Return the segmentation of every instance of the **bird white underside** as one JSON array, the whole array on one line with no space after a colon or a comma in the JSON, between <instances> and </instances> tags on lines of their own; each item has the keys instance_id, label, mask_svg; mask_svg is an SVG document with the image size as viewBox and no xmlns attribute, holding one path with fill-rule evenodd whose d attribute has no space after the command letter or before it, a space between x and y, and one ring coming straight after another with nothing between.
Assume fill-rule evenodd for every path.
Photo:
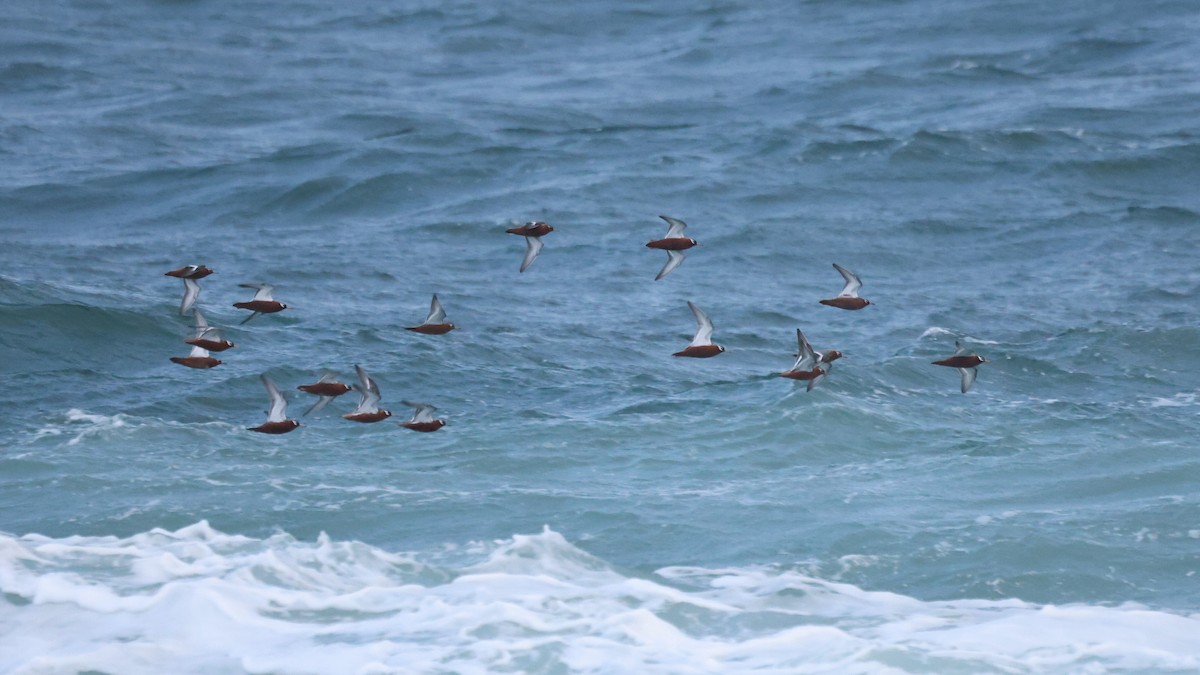
<instances>
[{"instance_id":1,"label":"bird white underside","mask_svg":"<svg viewBox=\"0 0 1200 675\"><path fill-rule=\"evenodd\" d=\"M374 413L379 411L378 405L381 399L376 385L374 392L369 389L365 390L358 386L354 386L360 395L360 399L356 408L352 414Z\"/></svg>"},{"instance_id":2,"label":"bird white underside","mask_svg":"<svg viewBox=\"0 0 1200 675\"><path fill-rule=\"evenodd\" d=\"M256 289L256 293L252 300L253 301L272 301L273 299L272 294L275 286L268 284L250 283L248 284L239 284L240 287Z\"/></svg>"},{"instance_id":3,"label":"bird white underside","mask_svg":"<svg viewBox=\"0 0 1200 675\"><path fill-rule=\"evenodd\" d=\"M666 262L657 275L654 280L660 280L680 265L683 261L685 256L681 251L667 250L668 257Z\"/></svg>"},{"instance_id":4,"label":"bird white underside","mask_svg":"<svg viewBox=\"0 0 1200 675\"><path fill-rule=\"evenodd\" d=\"M522 273L527 270L537 257L542 249L543 245L539 237L525 236L527 246L527 250L522 262L520 269Z\"/></svg>"},{"instance_id":5,"label":"bird white underside","mask_svg":"<svg viewBox=\"0 0 1200 675\"><path fill-rule=\"evenodd\" d=\"M378 404L382 398L377 384L360 366L356 365L355 369L359 379L359 384L354 387L359 392L360 398L358 405L353 414L370 413L378 412Z\"/></svg>"},{"instance_id":6,"label":"bird white underside","mask_svg":"<svg viewBox=\"0 0 1200 675\"><path fill-rule=\"evenodd\" d=\"M858 293L862 286L862 283L858 276L838 264L834 263L833 265L838 272L842 275L846 283L838 297L853 298L859 297Z\"/></svg>"},{"instance_id":7,"label":"bird white underside","mask_svg":"<svg viewBox=\"0 0 1200 675\"><path fill-rule=\"evenodd\" d=\"M317 402L308 408L303 414L305 416L322 410L329 402L333 400L333 397L327 396L320 396Z\"/></svg>"},{"instance_id":8,"label":"bird white underside","mask_svg":"<svg viewBox=\"0 0 1200 675\"><path fill-rule=\"evenodd\" d=\"M189 354L189 357L196 357L205 358L210 356L209 351L199 346L194 346Z\"/></svg>"},{"instance_id":9,"label":"bird white underside","mask_svg":"<svg viewBox=\"0 0 1200 675\"><path fill-rule=\"evenodd\" d=\"M367 372L360 366L356 364L355 367L356 376L358 377L360 387L364 390L370 390L371 380Z\"/></svg>"},{"instance_id":10,"label":"bird white underside","mask_svg":"<svg viewBox=\"0 0 1200 675\"><path fill-rule=\"evenodd\" d=\"M961 392L966 393L974 383L977 376L977 372L975 368L958 368L961 375Z\"/></svg>"},{"instance_id":11,"label":"bird white underside","mask_svg":"<svg viewBox=\"0 0 1200 675\"><path fill-rule=\"evenodd\" d=\"M198 309L193 309L194 321L194 339L203 339L221 340L222 336L221 328L209 325L204 317Z\"/></svg>"},{"instance_id":12,"label":"bird white underside","mask_svg":"<svg viewBox=\"0 0 1200 675\"><path fill-rule=\"evenodd\" d=\"M713 324L707 315L693 303L689 301L688 305L695 317L698 327L697 331L689 346L708 346L712 345L711 338L713 331Z\"/></svg>"},{"instance_id":13,"label":"bird white underside","mask_svg":"<svg viewBox=\"0 0 1200 675\"><path fill-rule=\"evenodd\" d=\"M181 302L179 314L184 316L196 301L200 293L200 287L196 281L192 279L185 278L183 281L185 287L185 291Z\"/></svg>"},{"instance_id":14,"label":"bird white underside","mask_svg":"<svg viewBox=\"0 0 1200 675\"><path fill-rule=\"evenodd\" d=\"M422 403L407 401L402 401L403 404L416 409L410 422L415 423L424 423L434 421L433 413L437 408L427 403Z\"/></svg>"},{"instance_id":15,"label":"bird white underside","mask_svg":"<svg viewBox=\"0 0 1200 675\"><path fill-rule=\"evenodd\" d=\"M682 237L684 231L687 226L684 221L664 215L660 215L659 217L669 224L669 228L664 238L673 238Z\"/></svg>"},{"instance_id":16,"label":"bird white underside","mask_svg":"<svg viewBox=\"0 0 1200 675\"><path fill-rule=\"evenodd\" d=\"M260 377L267 391L270 403L267 421L268 423L281 422L286 420L286 412L287 402L283 395L272 380L263 373Z\"/></svg>"},{"instance_id":17,"label":"bird white underside","mask_svg":"<svg viewBox=\"0 0 1200 675\"><path fill-rule=\"evenodd\" d=\"M430 312L423 324L424 325L439 324L444 322L446 314L435 293L432 300Z\"/></svg>"},{"instance_id":18,"label":"bird white underside","mask_svg":"<svg viewBox=\"0 0 1200 675\"><path fill-rule=\"evenodd\" d=\"M810 371L814 369L818 363L818 359L813 349L800 329L797 329L798 353L798 358L791 370L795 371L799 370Z\"/></svg>"}]
</instances>

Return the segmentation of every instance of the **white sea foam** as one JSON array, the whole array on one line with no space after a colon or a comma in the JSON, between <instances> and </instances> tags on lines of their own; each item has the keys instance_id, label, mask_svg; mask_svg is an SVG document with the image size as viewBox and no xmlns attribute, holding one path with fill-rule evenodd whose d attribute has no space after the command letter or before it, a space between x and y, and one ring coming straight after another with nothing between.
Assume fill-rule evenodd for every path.
<instances>
[{"instance_id":1,"label":"white sea foam","mask_svg":"<svg viewBox=\"0 0 1200 675\"><path fill-rule=\"evenodd\" d=\"M76 445L89 436L112 429L117 429L127 426L128 418L124 415L119 414L112 416L91 414L79 409L73 408L67 411L64 421L49 424L36 431L36 437L53 436L59 436L70 432L75 434L66 445Z\"/></svg>"},{"instance_id":2,"label":"white sea foam","mask_svg":"<svg viewBox=\"0 0 1200 675\"><path fill-rule=\"evenodd\" d=\"M922 339L946 335L954 336L958 336L959 334L948 329L937 326L931 326L924 331L920 337ZM995 345L1000 343L996 341L972 337L965 340L969 343L974 344Z\"/></svg>"},{"instance_id":3,"label":"white sea foam","mask_svg":"<svg viewBox=\"0 0 1200 675\"><path fill-rule=\"evenodd\" d=\"M1197 404L1197 393L1180 392L1169 398L1158 397L1152 398L1149 402L1149 407L1153 408L1162 407L1182 407L1193 406Z\"/></svg>"},{"instance_id":4,"label":"white sea foam","mask_svg":"<svg viewBox=\"0 0 1200 675\"><path fill-rule=\"evenodd\" d=\"M35 432L35 438L71 436L64 445L74 446L95 436L103 436L110 433L126 433L149 427L167 427L179 429L194 428L197 424L150 418L141 418L124 414L106 415L90 413L84 410L73 408L60 417L56 416ZM202 422L199 426L235 433L241 433L242 427L221 421Z\"/></svg>"},{"instance_id":5,"label":"white sea foam","mask_svg":"<svg viewBox=\"0 0 1200 675\"><path fill-rule=\"evenodd\" d=\"M920 339L924 339L928 337L933 337L943 335L955 335L955 333L947 329L933 325L925 330L920 337Z\"/></svg>"},{"instance_id":6,"label":"white sea foam","mask_svg":"<svg viewBox=\"0 0 1200 675\"><path fill-rule=\"evenodd\" d=\"M552 531L425 554L393 554L358 542L299 541L283 533L262 540L221 533L202 522L174 532L156 530L130 537L0 537L0 671L15 673L98 671L129 673L269 672L273 673L566 672L593 673L689 673L1094 672L1200 669L1200 616L1184 616L1138 606L1036 605L1017 600L932 602L815 578L792 570L763 567L716 569L670 566L647 578L621 574ZM452 564L446 556L474 556L475 562Z\"/></svg>"}]
</instances>

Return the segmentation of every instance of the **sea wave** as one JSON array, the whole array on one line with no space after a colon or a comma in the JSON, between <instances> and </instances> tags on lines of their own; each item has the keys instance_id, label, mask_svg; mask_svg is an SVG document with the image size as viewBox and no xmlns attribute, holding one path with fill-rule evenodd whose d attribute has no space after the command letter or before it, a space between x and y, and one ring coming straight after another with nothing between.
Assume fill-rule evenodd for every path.
<instances>
[{"instance_id":1,"label":"sea wave","mask_svg":"<svg viewBox=\"0 0 1200 675\"><path fill-rule=\"evenodd\" d=\"M64 414L50 414L30 438L33 445L52 439L51 447L74 446L98 437L125 442L145 442L149 439L160 437L164 432L194 433L200 429L205 429L207 433L226 434L240 432L242 427L223 421L195 422L182 422L150 417L140 417L120 413L113 415L94 414L80 409L70 409Z\"/></svg>"},{"instance_id":2,"label":"sea wave","mask_svg":"<svg viewBox=\"0 0 1200 675\"><path fill-rule=\"evenodd\" d=\"M95 670L127 673L232 671L287 673L361 672L575 672L579 673L834 672L1049 672L1177 670L1200 669L1200 616L1173 614L1138 605L1038 605L1014 599L930 601L813 577L796 569L776 566L711 568L674 566L643 575L622 571L580 549L555 530L422 552L394 553L356 541L337 541L324 534L305 542L283 532L261 539L218 531L203 521L175 531L155 529L128 537L50 537L0 535L0 670L17 673Z\"/></svg>"}]
</instances>

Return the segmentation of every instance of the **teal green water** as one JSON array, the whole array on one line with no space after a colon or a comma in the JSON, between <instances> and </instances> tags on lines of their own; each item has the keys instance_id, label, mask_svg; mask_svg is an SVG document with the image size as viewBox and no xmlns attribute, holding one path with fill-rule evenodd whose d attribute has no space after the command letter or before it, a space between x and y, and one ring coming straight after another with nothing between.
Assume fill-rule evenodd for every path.
<instances>
[{"instance_id":1,"label":"teal green water","mask_svg":"<svg viewBox=\"0 0 1200 675\"><path fill-rule=\"evenodd\" d=\"M357 6L70 2L8 7L0 40L0 490L0 672L1188 672L1200 669L1200 496L1200 304L1196 19L1187 2L1034 4L945 2L528 5ZM450 425L433 435L343 421L352 393L284 437L253 435L268 402L258 376L266 372L287 392L293 417L313 400L295 389L329 368L351 383L356 362L372 373L397 421L408 418L402 399L432 402ZM212 371L179 368L190 323L177 312L183 284L162 273L191 262L212 266L197 305L239 345ZM775 375L792 365L795 330L846 355L814 391ZM683 218L700 244L665 280L653 281L666 256L643 245L666 232L658 213ZM696 330L687 300L707 311L726 353L708 360L673 359ZM859 272L872 307L849 313L817 304L841 288L834 261ZM989 359L966 396L954 371L930 365L959 341ZM270 282L290 309L240 326L246 282ZM518 274L525 243L503 230L531 219L555 226L534 266ZM435 338L402 330L423 320L436 292L458 330Z\"/></svg>"}]
</instances>

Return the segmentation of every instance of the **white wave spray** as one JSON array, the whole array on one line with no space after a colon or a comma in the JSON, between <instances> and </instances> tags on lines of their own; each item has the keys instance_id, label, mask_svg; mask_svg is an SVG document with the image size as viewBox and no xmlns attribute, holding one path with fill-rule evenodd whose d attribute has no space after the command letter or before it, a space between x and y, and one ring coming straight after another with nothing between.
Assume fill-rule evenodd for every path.
<instances>
[{"instance_id":1,"label":"white wave spray","mask_svg":"<svg viewBox=\"0 0 1200 675\"><path fill-rule=\"evenodd\" d=\"M172 532L157 529L130 537L0 537L0 672L53 673L91 670L126 673L420 673L445 672L708 673L1083 672L1200 669L1200 616L1183 616L1136 606L1038 605L1017 601L964 600L933 602L821 580L792 570L767 567L712 569L670 566L645 577L626 575L576 547L555 531L422 554L395 554L359 542L337 542L324 535L308 543L282 533L263 539L220 533L204 522Z\"/></svg>"}]
</instances>

